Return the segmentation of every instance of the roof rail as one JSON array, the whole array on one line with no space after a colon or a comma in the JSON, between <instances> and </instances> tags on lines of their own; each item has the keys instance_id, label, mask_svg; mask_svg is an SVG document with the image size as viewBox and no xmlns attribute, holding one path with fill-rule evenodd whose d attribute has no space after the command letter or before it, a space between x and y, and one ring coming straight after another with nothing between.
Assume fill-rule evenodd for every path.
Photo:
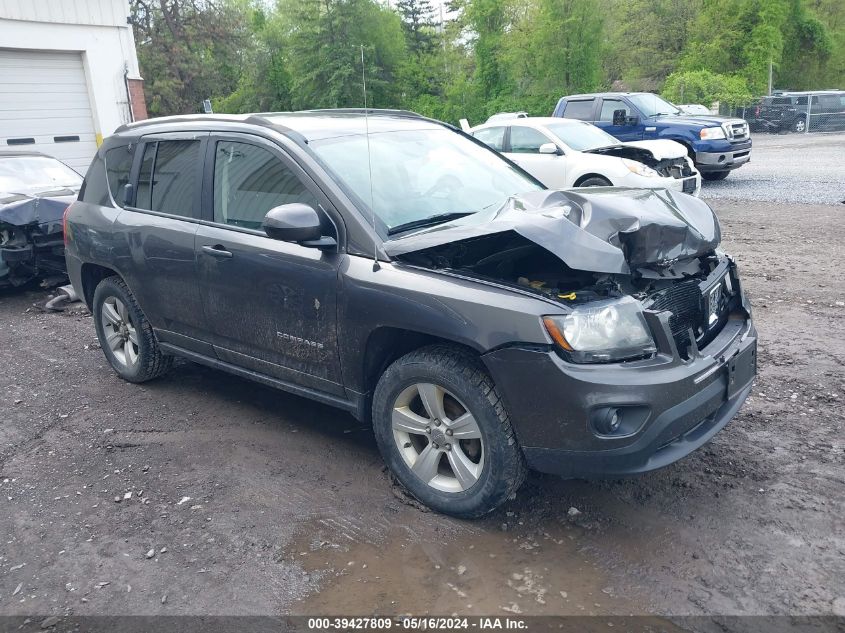
<instances>
[{"instance_id":1,"label":"roof rail","mask_svg":"<svg viewBox=\"0 0 845 633\"><path fill-rule=\"evenodd\" d=\"M383 109L367 108L327 108L325 109L313 109L290 113L290 114L311 113L333 113L356 114L364 114L365 112L369 115L374 116L382 115L401 116L412 118L418 118L422 119L426 117L415 112L401 109L391 109L387 108Z\"/></svg>"}]
</instances>

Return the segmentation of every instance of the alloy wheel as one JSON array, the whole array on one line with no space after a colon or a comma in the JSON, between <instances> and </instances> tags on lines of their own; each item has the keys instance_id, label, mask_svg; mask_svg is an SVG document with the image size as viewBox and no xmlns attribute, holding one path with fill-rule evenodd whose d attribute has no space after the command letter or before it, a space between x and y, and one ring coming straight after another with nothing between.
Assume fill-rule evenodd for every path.
<instances>
[{"instance_id":1,"label":"alloy wheel","mask_svg":"<svg viewBox=\"0 0 845 633\"><path fill-rule=\"evenodd\" d=\"M402 391L394 401L391 422L394 440L399 451L410 470L430 487L445 492L455 493L467 490L477 482L482 472L484 461L484 447L480 428L471 411L453 394L442 386L431 383L415 383Z\"/></svg>"},{"instance_id":2,"label":"alloy wheel","mask_svg":"<svg viewBox=\"0 0 845 633\"><path fill-rule=\"evenodd\" d=\"M105 341L118 363L126 367L135 365L138 361L139 353L138 334L135 326L124 302L115 296L110 296L103 302L101 310L101 320Z\"/></svg>"}]
</instances>

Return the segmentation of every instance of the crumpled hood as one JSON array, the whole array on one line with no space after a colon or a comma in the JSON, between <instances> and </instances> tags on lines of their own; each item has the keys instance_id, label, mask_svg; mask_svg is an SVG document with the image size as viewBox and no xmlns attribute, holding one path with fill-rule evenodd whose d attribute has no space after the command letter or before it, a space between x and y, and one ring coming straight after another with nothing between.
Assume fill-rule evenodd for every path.
<instances>
[{"instance_id":1,"label":"crumpled hood","mask_svg":"<svg viewBox=\"0 0 845 633\"><path fill-rule=\"evenodd\" d=\"M550 190L536 191L509 198L501 208L482 212L385 242L384 249L392 257L492 234L513 231L548 250L571 268L599 273L628 274L640 267L663 267L676 260L688 259L708 253L718 246L721 237L718 220L708 205L697 198L665 190L608 187L558 191Z\"/></svg>"},{"instance_id":2,"label":"crumpled hood","mask_svg":"<svg viewBox=\"0 0 845 633\"><path fill-rule=\"evenodd\" d=\"M9 193L0 193L0 223L5 223L16 226L23 226L35 223L40 224L60 222L62 218L64 211L77 197L76 192L71 192L66 195L33 195Z\"/></svg>"},{"instance_id":3,"label":"crumpled hood","mask_svg":"<svg viewBox=\"0 0 845 633\"><path fill-rule=\"evenodd\" d=\"M680 158L687 155L687 151L685 147L678 142L667 139L662 139L658 140L653 140L631 141L622 143L622 145L634 147L650 151L656 160L660 160Z\"/></svg>"}]
</instances>

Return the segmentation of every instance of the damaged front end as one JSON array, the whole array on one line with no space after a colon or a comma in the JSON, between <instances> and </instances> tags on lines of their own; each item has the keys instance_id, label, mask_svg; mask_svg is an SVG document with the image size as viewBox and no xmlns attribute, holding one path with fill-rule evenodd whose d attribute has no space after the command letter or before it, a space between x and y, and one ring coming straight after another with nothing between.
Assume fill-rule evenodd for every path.
<instances>
[{"instance_id":1,"label":"damaged front end","mask_svg":"<svg viewBox=\"0 0 845 633\"><path fill-rule=\"evenodd\" d=\"M7 194L0 198L0 286L20 286L36 278L53 277L66 277L65 267L62 218L65 209L74 199L75 195L41 195Z\"/></svg>"},{"instance_id":2,"label":"damaged front end","mask_svg":"<svg viewBox=\"0 0 845 633\"><path fill-rule=\"evenodd\" d=\"M590 153L616 157L635 161L646 165L663 177L678 179L692 178L695 174L694 164L687 154L685 147L674 141L666 140L654 140L652 141L634 141L621 144L585 150L585 153Z\"/></svg>"},{"instance_id":3,"label":"damaged front end","mask_svg":"<svg viewBox=\"0 0 845 633\"><path fill-rule=\"evenodd\" d=\"M643 336L642 311L669 312L669 325L679 357L687 358L714 338L732 312L742 308L742 298L733 263L717 250L721 235L718 222L711 209L700 200L663 190L609 189L584 191L539 191L510 199L502 208L477 214L386 242L386 253L407 264L508 287L536 295L566 307L565 316L544 324L564 355L574 362L608 362L647 357L655 353L654 341ZM601 342L612 335L616 342L612 349ZM608 334L605 324L612 321L617 330Z\"/></svg>"}]
</instances>

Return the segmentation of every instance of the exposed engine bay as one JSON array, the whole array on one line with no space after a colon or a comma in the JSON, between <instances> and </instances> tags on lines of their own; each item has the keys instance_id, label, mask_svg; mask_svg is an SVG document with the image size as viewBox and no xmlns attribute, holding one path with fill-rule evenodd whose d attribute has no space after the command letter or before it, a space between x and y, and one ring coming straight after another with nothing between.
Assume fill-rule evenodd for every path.
<instances>
[{"instance_id":1,"label":"exposed engine bay","mask_svg":"<svg viewBox=\"0 0 845 633\"><path fill-rule=\"evenodd\" d=\"M701 346L728 316L729 307L739 301L732 262L716 251L720 238L718 222L707 204L687 196L678 201L688 206L681 208L669 192L623 189L624 194L565 192L540 192L547 196L534 202L515 198L483 224L475 225L459 220L451 227L440 226L392 241L394 246L412 239L423 248L396 248L394 254L400 261L420 267L509 286L570 306L596 300L630 295L643 302L643 308L672 312L670 324L682 356L694 339ZM464 238L453 241L446 239L450 234ZM505 230L494 230L499 223Z\"/></svg>"},{"instance_id":2,"label":"exposed engine bay","mask_svg":"<svg viewBox=\"0 0 845 633\"><path fill-rule=\"evenodd\" d=\"M641 142L631 142L585 150L583 152L618 157L636 161L644 164L651 168L664 177L670 177L678 179L694 175L694 170L692 162L687 155L685 148L681 145L673 141L643 141ZM660 143L667 143L667 151L660 151L654 146Z\"/></svg>"}]
</instances>

